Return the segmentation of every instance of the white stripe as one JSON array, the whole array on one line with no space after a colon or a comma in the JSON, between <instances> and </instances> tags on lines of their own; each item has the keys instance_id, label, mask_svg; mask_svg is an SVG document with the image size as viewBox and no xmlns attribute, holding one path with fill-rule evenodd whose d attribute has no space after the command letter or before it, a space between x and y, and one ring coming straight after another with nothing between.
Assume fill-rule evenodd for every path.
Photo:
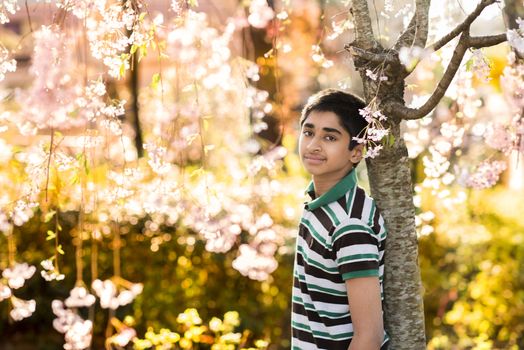
<instances>
[{"instance_id":1,"label":"white stripe","mask_svg":"<svg viewBox=\"0 0 524 350\"><path fill-rule=\"evenodd\" d=\"M334 212L339 222L343 221L345 219L350 216L346 213L346 212L344 208L342 207L338 201L335 201L329 204L329 208Z\"/></svg>"},{"instance_id":2,"label":"white stripe","mask_svg":"<svg viewBox=\"0 0 524 350\"><path fill-rule=\"evenodd\" d=\"M328 327L321 323L310 321L306 316L296 313L292 313L292 320L295 322L307 325L310 327L311 331L327 333L332 336L349 332L353 332L353 326L350 324L345 324L334 326ZM315 335L316 338L320 338L324 339L333 340L333 338L328 336L328 337L323 336ZM342 338L337 340L343 340ZM302 329L297 327L296 327L298 329Z\"/></svg>"},{"instance_id":3,"label":"white stripe","mask_svg":"<svg viewBox=\"0 0 524 350\"><path fill-rule=\"evenodd\" d=\"M346 246L341 248L337 253L337 259L339 259L346 256L360 254L374 254L378 255L379 254L377 245L371 244L358 244L356 245Z\"/></svg>"},{"instance_id":4,"label":"white stripe","mask_svg":"<svg viewBox=\"0 0 524 350\"><path fill-rule=\"evenodd\" d=\"M315 344L304 342L296 338L292 338L292 341L291 348L296 347L302 350L317 350L317 346Z\"/></svg>"},{"instance_id":5,"label":"white stripe","mask_svg":"<svg viewBox=\"0 0 524 350\"><path fill-rule=\"evenodd\" d=\"M323 266L330 268L336 268L337 266L335 262L333 260L324 258L319 254L315 251L309 248L306 241L301 237L300 236L296 239L300 244L304 253L303 259L304 258L306 258L310 260L313 260ZM324 270L326 273L330 273L328 271Z\"/></svg>"},{"instance_id":6,"label":"white stripe","mask_svg":"<svg viewBox=\"0 0 524 350\"><path fill-rule=\"evenodd\" d=\"M366 226L369 226L369 222L370 216L372 209L373 205L374 205L373 201L370 197L366 196L364 200L364 203L362 212L362 216L361 220L365 223L366 223Z\"/></svg>"},{"instance_id":7,"label":"white stripe","mask_svg":"<svg viewBox=\"0 0 524 350\"><path fill-rule=\"evenodd\" d=\"M302 299L303 303L312 304L314 305L315 310L320 310L328 312L339 313L349 313L349 304L335 304L327 303L316 301L312 301L310 296L306 294L303 294L299 288L293 286L293 296L296 296Z\"/></svg>"}]
</instances>

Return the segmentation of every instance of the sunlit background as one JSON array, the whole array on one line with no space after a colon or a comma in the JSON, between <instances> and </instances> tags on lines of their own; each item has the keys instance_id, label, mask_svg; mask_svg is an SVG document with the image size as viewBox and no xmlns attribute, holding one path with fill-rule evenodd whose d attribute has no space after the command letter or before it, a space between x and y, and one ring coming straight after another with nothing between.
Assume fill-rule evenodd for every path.
<instances>
[{"instance_id":1,"label":"sunlit background","mask_svg":"<svg viewBox=\"0 0 524 350\"><path fill-rule=\"evenodd\" d=\"M335 87L361 94L360 80L343 45L354 39L350 1L283 0L209 1L70 0L23 1L0 0L0 232L0 349L290 349L290 310L294 241L308 179L297 156L298 116L308 96L322 88ZM429 117L402 124L411 162L425 309L428 349L524 349L524 169L523 68L507 43L488 49L470 50L446 95ZM406 88L405 99L409 106L421 105L432 92L453 52L453 43L434 53L414 47L401 49L401 61L407 66L421 59ZM414 1L370 1L374 29L384 46L391 45L409 21L414 10ZM430 10L429 44L444 35L475 8L477 1L434 1ZM476 35L506 32L500 4L490 5L472 27ZM508 31L512 46L524 50L523 22L519 30ZM369 189L364 163L358 167L360 185Z\"/></svg>"}]
</instances>

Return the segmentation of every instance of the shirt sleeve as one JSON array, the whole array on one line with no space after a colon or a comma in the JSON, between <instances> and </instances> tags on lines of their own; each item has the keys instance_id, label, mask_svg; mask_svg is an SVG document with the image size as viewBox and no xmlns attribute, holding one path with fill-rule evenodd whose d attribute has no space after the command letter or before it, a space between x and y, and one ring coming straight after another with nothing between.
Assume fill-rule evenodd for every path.
<instances>
[{"instance_id":1,"label":"shirt sleeve","mask_svg":"<svg viewBox=\"0 0 524 350\"><path fill-rule=\"evenodd\" d=\"M345 220L336 227L332 237L332 246L339 272L344 280L361 277L379 276L379 249L377 236L371 228L361 220L350 218L352 219Z\"/></svg>"}]
</instances>

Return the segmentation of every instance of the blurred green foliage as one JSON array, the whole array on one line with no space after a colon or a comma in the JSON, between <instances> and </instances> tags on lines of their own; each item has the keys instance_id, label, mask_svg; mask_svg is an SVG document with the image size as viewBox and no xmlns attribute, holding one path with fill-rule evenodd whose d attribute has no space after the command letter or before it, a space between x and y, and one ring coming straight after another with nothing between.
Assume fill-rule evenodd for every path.
<instances>
[{"instance_id":1,"label":"blurred green foliage","mask_svg":"<svg viewBox=\"0 0 524 350\"><path fill-rule=\"evenodd\" d=\"M523 195L502 187L492 189L483 191L472 191L466 203L451 210L444 209L436 202L429 205L436 213L435 233L420 238L420 262L425 293L425 303L426 325L430 349L524 349L524 221L522 215L524 208Z\"/></svg>"},{"instance_id":2,"label":"blurred green foliage","mask_svg":"<svg viewBox=\"0 0 524 350\"><path fill-rule=\"evenodd\" d=\"M524 349L524 221L521 216L524 209L522 197L502 186L490 190L470 192L466 203L451 209L432 199L423 203L424 209L435 212L434 233L420 237L420 260L424 289L428 349ZM113 316L121 320L131 315L139 337L151 336L165 328L176 331L178 315L190 307L196 309L204 322L223 317L226 312L234 310L239 313L240 323L237 332L248 335L252 344L257 339L269 340L271 349L289 349L290 296L293 258L292 254L278 255L279 267L266 282L251 281L230 266L237 250L222 254L209 253L204 248L204 244L194 233L163 226L159 232L172 238L162 240L156 252L151 251L151 237L142 234L142 223L121 228L124 247L121 251L122 276L131 281L144 283L144 291L133 304L122 307L113 313L96 306L94 349L103 349L107 322ZM74 282L74 249L70 234L63 234L61 240L66 254L60 258L61 272L66 273L66 280L59 282L46 282L39 276L32 277L23 289L16 292L20 297L37 299L37 309L34 315L17 323L7 322L7 303L0 303L2 344L2 349L59 349L63 343L63 336L52 328L53 315L50 306L52 299L65 299ZM50 223L45 223L36 215L30 222L16 232L19 259L36 265L53 253L53 246L45 240ZM111 239L105 238L98 243L98 276L105 279L113 274ZM61 213L60 220L65 233L76 225L76 213ZM92 252L92 243L85 242L84 260L87 267ZM91 282L91 270L85 267L84 279ZM6 261L6 252L3 248L0 252L0 261ZM5 237L0 237L0 244L5 248ZM82 317L88 318L87 310L81 310Z\"/></svg>"}]
</instances>

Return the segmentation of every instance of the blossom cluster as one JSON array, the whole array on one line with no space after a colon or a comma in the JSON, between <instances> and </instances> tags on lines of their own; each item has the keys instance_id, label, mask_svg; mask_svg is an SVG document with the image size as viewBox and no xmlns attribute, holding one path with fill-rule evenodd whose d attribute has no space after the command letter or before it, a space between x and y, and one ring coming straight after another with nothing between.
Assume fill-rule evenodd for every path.
<instances>
[{"instance_id":1,"label":"blossom cluster","mask_svg":"<svg viewBox=\"0 0 524 350\"><path fill-rule=\"evenodd\" d=\"M97 279L92 282L92 287L97 295L100 299L100 304L102 308L116 309L121 306L126 305L132 302L134 298L141 293L143 289L143 285L139 283L131 283L120 278L113 281L109 279L104 281Z\"/></svg>"},{"instance_id":2,"label":"blossom cluster","mask_svg":"<svg viewBox=\"0 0 524 350\"><path fill-rule=\"evenodd\" d=\"M0 2L0 24L4 24L9 22L9 14L15 14L20 8L17 0L3 0L1 1Z\"/></svg>"},{"instance_id":3,"label":"blossom cluster","mask_svg":"<svg viewBox=\"0 0 524 350\"><path fill-rule=\"evenodd\" d=\"M12 319L16 321L19 321L32 315L36 308L36 304L35 300L23 300L13 295L13 290L21 288L25 283L25 281L31 278L36 270L36 268L26 263L15 263L12 267L6 268L2 273L3 280L0 280L0 301L7 299L11 301L12 308L9 314Z\"/></svg>"},{"instance_id":4,"label":"blossom cluster","mask_svg":"<svg viewBox=\"0 0 524 350\"><path fill-rule=\"evenodd\" d=\"M509 44L516 50L521 54L524 54L524 20L520 18L517 18L518 29L508 29L507 33L506 33L508 41Z\"/></svg>"},{"instance_id":5,"label":"blossom cluster","mask_svg":"<svg viewBox=\"0 0 524 350\"><path fill-rule=\"evenodd\" d=\"M82 350L90 347L92 337L93 325L92 321L83 319L77 312L65 307L63 302L59 300L52 300L52 310L56 317L53 322L53 327L59 332L64 334L65 341L64 348L66 350Z\"/></svg>"},{"instance_id":6,"label":"blossom cluster","mask_svg":"<svg viewBox=\"0 0 524 350\"><path fill-rule=\"evenodd\" d=\"M384 146L379 142L384 142L384 138L389 135L389 129L385 128L382 122L386 122L387 118L378 108L375 99L365 107L359 110L360 116L365 119L368 124L361 134L352 137L353 140L360 144L363 144L367 146L366 152L364 156L366 158L374 158L379 155Z\"/></svg>"},{"instance_id":7,"label":"blossom cluster","mask_svg":"<svg viewBox=\"0 0 524 350\"><path fill-rule=\"evenodd\" d=\"M16 69L16 65L17 63L15 59L10 59L9 56L9 51L4 47L0 44L0 81L4 80L5 78L5 74L8 72L14 72Z\"/></svg>"},{"instance_id":8,"label":"blossom cluster","mask_svg":"<svg viewBox=\"0 0 524 350\"><path fill-rule=\"evenodd\" d=\"M250 25L256 28L265 28L272 19L274 18L275 14L271 7L270 8L266 0L252 0L249 7L249 12L248 21Z\"/></svg>"},{"instance_id":9,"label":"blossom cluster","mask_svg":"<svg viewBox=\"0 0 524 350\"><path fill-rule=\"evenodd\" d=\"M477 166L474 173L470 174L470 175L467 181L467 186L477 189L482 189L489 188L495 185L499 178L501 173L507 168L506 162L500 161L484 161Z\"/></svg>"}]
</instances>

